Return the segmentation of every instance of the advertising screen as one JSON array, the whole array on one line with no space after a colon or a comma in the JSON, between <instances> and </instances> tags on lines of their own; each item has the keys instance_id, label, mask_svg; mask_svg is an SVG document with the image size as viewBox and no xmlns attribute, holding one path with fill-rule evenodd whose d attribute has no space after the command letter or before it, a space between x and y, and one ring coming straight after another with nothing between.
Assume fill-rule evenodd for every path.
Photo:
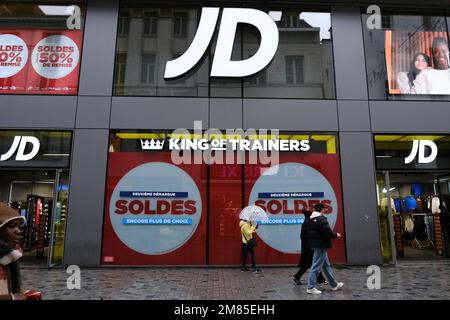
<instances>
[{"instance_id":1,"label":"advertising screen","mask_svg":"<svg viewBox=\"0 0 450 320\"><path fill-rule=\"evenodd\" d=\"M415 32L403 31L385 31L385 55L389 94L396 95L402 94L411 95L415 94L420 95L450 95L450 66L448 36L447 32L428 31L419 31Z\"/></svg>"}]
</instances>

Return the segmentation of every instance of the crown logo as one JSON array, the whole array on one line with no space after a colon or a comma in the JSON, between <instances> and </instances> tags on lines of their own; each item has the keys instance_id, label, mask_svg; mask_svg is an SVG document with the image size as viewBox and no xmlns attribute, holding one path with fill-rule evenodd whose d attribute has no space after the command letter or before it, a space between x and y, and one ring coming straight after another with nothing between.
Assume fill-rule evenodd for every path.
<instances>
[{"instance_id":1,"label":"crown logo","mask_svg":"<svg viewBox=\"0 0 450 320\"><path fill-rule=\"evenodd\" d=\"M141 146L142 150L162 150L164 146L164 139L163 141L159 141L152 139L150 141L148 140L142 140L141 138Z\"/></svg>"}]
</instances>

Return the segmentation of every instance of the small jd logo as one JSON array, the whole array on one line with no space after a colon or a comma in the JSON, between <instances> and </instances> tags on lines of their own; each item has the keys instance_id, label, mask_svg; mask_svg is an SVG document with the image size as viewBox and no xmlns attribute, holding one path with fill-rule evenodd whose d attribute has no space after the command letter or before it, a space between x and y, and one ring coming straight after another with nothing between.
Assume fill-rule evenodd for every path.
<instances>
[{"instance_id":1,"label":"small jd logo","mask_svg":"<svg viewBox=\"0 0 450 320\"><path fill-rule=\"evenodd\" d=\"M11 158L17 149L17 153L15 159L17 161L27 161L32 159L36 156L39 151L40 147L40 142L36 137L30 136L15 136L12 144L8 152L0 156L0 161L5 161ZM29 153L25 154L25 150L28 143L32 145L32 149Z\"/></svg>"},{"instance_id":2,"label":"small jd logo","mask_svg":"<svg viewBox=\"0 0 450 320\"><path fill-rule=\"evenodd\" d=\"M404 159L404 163L407 164L412 163L418 154L418 163L422 163L425 164L433 162L436 158L438 153L438 149L436 144L433 141L429 140L414 140L410 155ZM429 148L431 152L428 156L425 156L425 154L427 147Z\"/></svg>"},{"instance_id":3,"label":"small jd logo","mask_svg":"<svg viewBox=\"0 0 450 320\"><path fill-rule=\"evenodd\" d=\"M223 10L211 72L211 77L243 77L255 74L267 66L275 55L278 45L279 38L278 29L273 19L266 13L255 9L237 8L225 8ZM196 65L203 55L208 47L214 33L218 19L220 8L209 7L203 8L197 32L188 50L181 56L174 60L167 62L164 77L165 79L175 78L182 75L190 70ZM235 61L231 61L232 50L238 23L242 23L251 24L259 30L261 37L259 49L253 56L245 60Z\"/></svg>"}]
</instances>

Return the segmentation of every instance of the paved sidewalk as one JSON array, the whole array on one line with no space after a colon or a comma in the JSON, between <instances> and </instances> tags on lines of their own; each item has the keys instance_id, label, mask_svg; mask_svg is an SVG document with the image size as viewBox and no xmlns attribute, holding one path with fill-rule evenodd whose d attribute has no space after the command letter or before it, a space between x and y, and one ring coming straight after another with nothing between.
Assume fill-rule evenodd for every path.
<instances>
[{"instance_id":1,"label":"paved sidewalk","mask_svg":"<svg viewBox=\"0 0 450 320\"><path fill-rule=\"evenodd\" d=\"M262 300L271 299L275 300L346 299L387 299L391 300L432 299L450 299L450 260L443 261L413 261L401 262L397 267L381 266L381 290L368 290L366 284L367 280L366 267L344 266L335 269L336 278L345 283L344 290L333 292L326 286L322 295L314 296L306 294L306 285L295 285L289 276L297 270L293 267L265 267L261 273L241 272L239 268L113 268L81 269L81 290L69 290L65 284L69 275L60 267L52 270L23 267L23 280L25 289L33 289L42 291L45 299L169 299L194 300L199 299Z\"/></svg>"}]
</instances>

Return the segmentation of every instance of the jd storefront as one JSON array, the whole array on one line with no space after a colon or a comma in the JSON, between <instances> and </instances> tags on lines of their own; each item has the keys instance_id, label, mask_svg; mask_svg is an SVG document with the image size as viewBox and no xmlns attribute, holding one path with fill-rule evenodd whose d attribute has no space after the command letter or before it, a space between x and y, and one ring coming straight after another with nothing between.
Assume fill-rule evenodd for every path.
<instances>
[{"instance_id":1,"label":"jd storefront","mask_svg":"<svg viewBox=\"0 0 450 320\"><path fill-rule=\"evenodd\" d=\"M270 220L260 223L257 233L258 245L256 249L257 265L294 264L298 262L300 251L300 230L304 217L302 209L311 209L317 203L323 203L331 226L336 232L344 232L341 190L340 162L336 135L332 134L294 133L281 133L270 144L266 136L260 134L245 137L226 134L207 135L188 133L179 136L166 132L147 132L111 131L107 178L103 238L102 265L239 265L241 261L241 239L239 226L239 211L246 206L255 204L262 207L268 214ZM334 263L346 263L345 240L340 239L335 241L330 257ZM262 155L258 150L266 149L279 151Z\"/></svg>"},{"instance_id":2,"label":"jd storefront","mask_svg":"<svg viewBox=\"0 0 450 320\"><path fill-rule=\"evenodd\" d=\"M380 221L380 229L382 256L385 261L394 261L398 258L403 259L439 259L450 256L450 218L450 136L446 135L374 135L377 176L377 196Z\"/></svg>"},{"instance_id":3,"label":"jd storefront","mask_svg":"<svg viewBox=\"0 0 450 320\"><path fill-rule=\"evenodd\" d=\"M53 131L5 130L0 132L0 201L8 204L26 218L26 224L23 228L23 236L21 245L24 251L22 261L26 264L55 266L62 263L63 256L68 202L70 154L72 139L72 133L67 131Z\"/></svg>"}]
</instances>

